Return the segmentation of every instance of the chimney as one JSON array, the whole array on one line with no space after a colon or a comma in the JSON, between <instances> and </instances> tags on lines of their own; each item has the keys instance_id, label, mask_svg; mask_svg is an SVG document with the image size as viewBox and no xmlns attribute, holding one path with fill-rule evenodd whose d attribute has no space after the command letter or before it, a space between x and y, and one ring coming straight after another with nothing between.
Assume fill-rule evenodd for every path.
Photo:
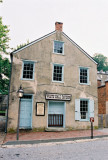
<instances>
[{"instance_id":1,"label":"chimney","mask_svg":"<svg viewBox=\"0 0 108 160\"><path fill-rule=\"evenodd\" d=\"M63 23L61 22L55 22L55 30L62 31L63 29Z\"/></svg>"}]
</instances>

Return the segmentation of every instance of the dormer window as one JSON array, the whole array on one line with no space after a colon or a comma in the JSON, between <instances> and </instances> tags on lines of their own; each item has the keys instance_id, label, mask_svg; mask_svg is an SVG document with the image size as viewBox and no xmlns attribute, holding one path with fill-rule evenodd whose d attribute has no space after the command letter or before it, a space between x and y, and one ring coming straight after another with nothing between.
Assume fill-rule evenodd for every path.
<instances>
[{"instance_id":1,"label":"dormer window","mask_svg":"<svg viewBox=\"0 0 108 160\"><path fill-rule=\"evenodd\" d=\"M58 41L54 41L54 53L63 54L64 52L64 42Z\"/></svg>"}]
</instances>

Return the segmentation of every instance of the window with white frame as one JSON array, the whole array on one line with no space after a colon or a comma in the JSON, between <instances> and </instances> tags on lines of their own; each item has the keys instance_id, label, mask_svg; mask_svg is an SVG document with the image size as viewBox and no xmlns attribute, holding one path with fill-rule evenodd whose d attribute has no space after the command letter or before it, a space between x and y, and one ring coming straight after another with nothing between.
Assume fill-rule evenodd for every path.
<instances>
[{"instance_id":1,"label":"window with white frame","mask_svg":"<svg viewBox=\"0 0 108 160\"><path fill-rule=\"evenodd\" d=\"M53 81L63 82L63 65L58 64L54 64L53 67Z\"/></svg>"},{"instance_id":2,"label":"window with white frame","mask_svg":"<svg viewBox=\"0 0 108 160\"><path fill-rule=\"evenodd\" d=\"M80 117L81 115L80 119L88 119L88 100L80 100Z\"/></svg>"},{"instance_id":3,"label":"window with white frame","mask_svg":"<svg viewBox=\"0 0 108 160\"><path fill-rule=\"evenodd\" d=\"M64 52L64 42L58 41L54 41L54 53L56 53L63 54Z\"/></svg>"},{"instance_id":4,"label":"window with white frame","mask_svg":"<svg viewBox=\"0 0 108 160\"><path fill-rule=\"evenodd\" d=\"M94 100L90 99L92 100L88 99L76 99L75 102L75 120L82 121L90 121L90 117L94 117Z\"/></svg>"},{"instance_id":5,"label":"window with white frame","mask_svg":"<svg viewBox=\"0 0 108 160\"><path fill-rule=\"evenodd\" d=\"M88 84L89 82L89 73L88 68L85 68L81 67L80 70L80 84Z\"/></svg>"},{"instance_id":6,"label":"window with white frame","mask_svg":"<svg viewBox=\"0 0 108 160\"><path fill-rule=\"evenodd\" d=\"M23 64L23 69L22 78L25 79L32 79L30 80L34 79L34 62L26 61L24 61Z\"/></svg>"}]
</instances>

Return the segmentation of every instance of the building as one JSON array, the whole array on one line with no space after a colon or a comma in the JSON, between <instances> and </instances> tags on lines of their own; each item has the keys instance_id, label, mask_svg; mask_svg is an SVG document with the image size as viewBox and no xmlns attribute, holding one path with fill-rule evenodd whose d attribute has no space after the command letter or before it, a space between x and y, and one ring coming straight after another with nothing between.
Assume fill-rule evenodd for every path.
<instances>
[{"instance_id":1,"label":"building","mask_svg":"<svg viewBox=\"0 0 108 160\"><path fill-rule=\"evenodd\" d=\"M79 46L63 32L63 23L57 22L55 24L55 31L52 32L38 39L15 51L11 53L12 65L12 69L10 86L10 90L8 122L8 130L11 128L16 129L18 121L18 117L19 99L16 92L21 84L24 91L24 95L21 99L20 108L21 106L20 115L20 129L50 130L61 128L62 130L81 129L85 129L90 127L90 117L94 117L94 126L97 127L98 125L98 112L97 89L97 63Z\"/></svg>"},{"instance_id":2,"label":"building","mask_svg":"<svg viewBox=\"0 0 108 160\"><path fill-rule=\"evenodd\" d=\"M106 72L101 71L97 73L98 79L97 77L98 83L98 106L99 122L99 127L108 127L108 71Z\"/></svg>"}]
</instances>

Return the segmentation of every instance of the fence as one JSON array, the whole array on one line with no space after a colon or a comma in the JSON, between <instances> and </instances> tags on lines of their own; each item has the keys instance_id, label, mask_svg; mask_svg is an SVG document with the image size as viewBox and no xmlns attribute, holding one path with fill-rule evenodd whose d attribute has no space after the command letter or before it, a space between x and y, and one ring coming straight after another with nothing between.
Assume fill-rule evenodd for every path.
<instances>
[{"instance_id":1,"label":"fence","mask_svg":"<svg viewBox=\"0 0 108 160\"><path fill-rule=\"evenodd\" d=\"M98 124L99 128L108 128L108 114L99 114L98 117Z\"/></svg>"}]
</instances>

